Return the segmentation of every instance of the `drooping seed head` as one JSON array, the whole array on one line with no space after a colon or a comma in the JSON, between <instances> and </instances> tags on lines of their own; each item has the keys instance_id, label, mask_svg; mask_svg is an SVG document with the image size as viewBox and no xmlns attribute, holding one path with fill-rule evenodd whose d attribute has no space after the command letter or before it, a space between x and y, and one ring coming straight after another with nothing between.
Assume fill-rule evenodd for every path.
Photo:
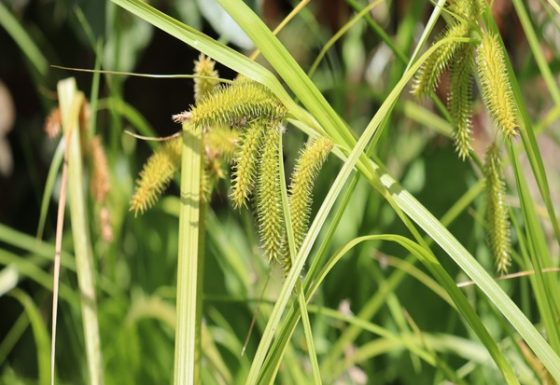
<instances>
[{"instance_id":1,"label":"drooping seed head","mask_svg":"<svg viewBox=\"0 0 560 385\"><path fill-rule=\"evenodd\" d=\"M283 251L283 243L285 238L284 215L283 217L280 177L279 158L280 132L277 125L266 127L263 144L258 173L257 196L257 203L256 207L260 238L265 254L270 260L274 260L281 264L285 261Z\"/></svg>"},{"instance_id":2,"label":"drooping seed head","mask_svg":"<svg viewBox=\"0 0 560 385\"><path fill-rule=\"evenodd\" d=\"M273 93L268 90L265 86L257 82L245 79L239 79L229 86L225 86L219 87L211 94L198 103L196 107L191 110L191 120L194 125L203 129L215 126L244 127L253 120L272 121L279 122L285 118L287 111Z\"/></svg>"},{"instance_id":3,"label":"drooping seed head","mask_svg":"<svg viewBox=\"0 0 560 385\"><path fill-rule=\"evenodd\" d=\"M236 209L246 204L254 189L259 163L260 153L262 149L264 132L266 127L264 123L258 120L252 122L239 138L237 149L235 153L233 163L232 190L230 196Z\"/></svg>"},{"instance_id":4,"label":"drooping seed head","mask_svg":"<svg viewBox=\"0 0 560 385\"><path fill-rule=\"evenodd\" d=\"M168 186L179 166L181 159L182 141L182 137L177 137L168 141L151 155L144 165L136 184L137 184L136 190L130 202L130 210L136 214L144 212L156 203L164 189Z\"/></svg>"},{"instance_id":5,"label":"drooping seed head","mask_svg":"<svg viewBox=\"0 0 560 385\"><path fill-rule=\"evenodd\" d=\"M453 60L456 54L464 44L452 39L466 37L469 33L469 26L465 23L459 23L449 27L448 29L440 39L446 38L450 39L433 52L420 68L414 80L411 92L418 97L425 96L436 89L441 75Z\"/></svg>"},{"instance_id":6,"label":"drooping seed head","mask_svg":"<svg viewBox=\"0 0 560 385\"><path fill-rule=\"evenodd\" d=\"M314 183L325 160L333 147L333 142L329 139L323 137L308 143L300 153L295 165L292 175L289 189L290 193L289 201L290 213L295 240L296 252L299 250L307 232L310 217Z\"/></svg>"},{"instance_id":7,"label":"drooping seed head","mask_svg":"<svg viewBox=\"0 0 560 385\"><path fill-rule=\"evenodd\" d=\"M508 268L511 263L510 249L511 245L510 236L510 228L506 203L505 202L505 184L502 177L503 173L499 150L494 142L487 151L484 168L486 181L487 203L487 217L489 232L489 237L491 248L495 258L497 269L500 273L506 273Z\"/></svg>"},{"instance_id":8,"label":"drooping seed head","mask_svg":"<svg viewBox=\"0 0 560 385\"><path fill-rule=\"evenodd\" d=\"M482 90L483 99L487 108L495 123L505 137L511 137L516 135L518 126L517 114L517 110L508 76L503 50L499 43L498 36L494 34L484 34L482 41L477 51L477 63L478 73Z\"/></svg>"},{"instance_id":9,"label":"drooping seed head","mask_svg":"<svg viewBox=\"0 0 560 385\"><path fill-rule=\"evenodd\" d=\"M461 160L464 160L469 157L472 150L471 139L471 128L472 100L471 96L472 80L473 49L471 45L465 45L457 55L457 59L451 66L451 70L450 89L448 97L448 106L454 128L455 147Z\"/></svg>"}]
</instances>

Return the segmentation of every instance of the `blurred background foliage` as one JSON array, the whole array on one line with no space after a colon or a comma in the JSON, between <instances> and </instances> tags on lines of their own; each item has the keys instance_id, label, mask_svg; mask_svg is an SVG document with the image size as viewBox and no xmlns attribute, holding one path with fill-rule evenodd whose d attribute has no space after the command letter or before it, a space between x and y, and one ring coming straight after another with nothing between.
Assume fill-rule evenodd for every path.
<instances>
[{"instance_id":1,"label":"blurred background foliage","mask_svg":"<svg viewBox=\"0 0 560 385\"><path fill-rule=\"evenodd\" d=\"M155 144L124 135L124 129L152 136L167 136L180 129L169 118L194 103L191 79L152 79L115 75L101 75L58 69L50 65L159 74L190 74L198 52L108 2L59 0L3 0L0 4L0 222L0 384L48 384L43 368L48 357L51 302L52 262L59 178L46 190L48 173L60 139L48 137L43 129L48 115L57 104L56 81L72 75L90 100L92 132L101 136L110 169L110 191L108 198L110 236L105 235L98 205L89 197L89 216L96 263L100 328L107 384L169 384L173 367L174 311L178 220L177 186L172 186L157 207L137 218L127 210L136 175ZM256 237L254 218L249 210L234 211L227 199L227 182L217 188L207 212L205 293L204 302L204 377L208 384L234 384L245 376L269 307L255 311L258 300L273 301L283 275L273 266L269 285L262 293L271 268L263 258ZM438 356L450 366L466 370L468 384L500 383L498 372L448 304L427 288L421 268L394 281L396 267L407 255L392 245L367 243L338 264L313 302L349 315L368 307L383 285L392 284L383 306L366 318L396 333L415 329L438 340ZM382 3L346 33L327 54L312 78L334 107L355 130L364 126L401 76L419 34L432 8L429 1L394 0ZM440 217L482 176L471 164L458 161L450 137L451 127L428 102L418 104L406 94L398 104L375 155L436 217ZM376 337L362 332L325 373L326 384L434 384L443 379L441 369L430 367L400 348L375 346ZM355 0L315 0L280 33L280 37L303 68L308 70L323 46L366 2ZM83 340L75 274L71 254L72 236L68 223L64 236L65 263L62 270L57 361L59 384L86 383ZM495 0L493 10L535 121L540 121L553 108L509 0ZM358 234L407 233L391 208L365 182L360 181L329 249L331 253ZM212 0L156 0L149 2L161 10L248 54L252 43ZM450 226L451 231L491 272L495 269L485 240L483 196L478 197ZM546 58L556 76L560 68L560 19L542 0L527 1ZM541 148L549 173L556 205L560 200L558 111L544 120ZM327 356L345 325L320 313L311 316L319 356ZM290 369L281 368L280 383L293 384L298 370L308 375L303 332L298 329L286 363L299 363ZM250 1L272 29L293 7L289 0ZM468 296L496 340L508 336L509 329L497 321L486 301L469 288ZM480 104L476 104L474 120L477 153L482 154L489 141L489 120ZM502 283L528 316L534 307L525 281ZM316 186L316 203L324 197L340 165L335 159L329 159ZM288 171L305 138L298 130L288 128L284 149ZM371 20L392 38L399 55L395 55L373 30ZM518 368L528 383L540 383L533 367L521 361ZM44 233L36 238L44 193L48 203ZM240 353L254 314L258 323L243 357ZM457 281L464 279L447 257L440 260ZM371 346L363 361L355 364L349 358L359 349ZM443 79L437 94L445 101L447 82ZM234 78L233 72L218 65L221 77Z\"/></svg>"}]
</instances>

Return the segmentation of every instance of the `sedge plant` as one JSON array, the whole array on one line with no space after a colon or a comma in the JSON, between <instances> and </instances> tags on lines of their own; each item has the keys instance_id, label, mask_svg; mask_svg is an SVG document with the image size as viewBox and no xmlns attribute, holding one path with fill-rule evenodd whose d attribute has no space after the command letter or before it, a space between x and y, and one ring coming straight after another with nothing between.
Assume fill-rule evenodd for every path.
<instances>
[{"instance_id":1,"label":"sedge plant","mask_svg":"<svg viewBox=\"0 0 560 385\"><path fill-rule=\"evenodd\" d=\"M532 348L553 377L560 377L557 371L558 356L518 308L480 265L432 215L394 181L377 163L363 155L363 151L393 107L398 96L418 70L412 91L420 95L433 91L443 71L450 69L455 82L449 97L449 105L456 131L456 145L461 158L467 158L470 152L470 84L475 60L484 101L501 135L507 141L517 132L529 129L519 117L519 101L500 39L488 14L488 6L483 2L452 2L445 11L450 25L448 31L408 69L356 142L343 121L332 109L281 44L243 3L220 1L221 5L245 30L301 103L302 107L296 105L277 80L268 71L184 25L175 22L147 6L134 1L116 0L115 2L232 68L253 81L264 85L263 91L274 97L278 104L273 105L256 98L245 106L238 99L223 106L228 112L241 112L246 115L240 119L221 114L213 120L193 109L187 118L206 127L216 123L244 126L259 116L273 126L289 116L307 133L314 137L324 136L332 141L334 153L345 162L301 244L269 319L248 375L247 383L254 384L265 378L272 382L282 355L269 355L269 349L276 349L272 342L282 316L287 309L291 295L311 251L311 247L351 172L355 167L392 206L411 232L415 240L394 239L423 261L439 266L415 227L417 225L445 250L508 320L516 331ZM507 383L518 383L512 371L473 311L457 291L451 290L453 285L444 271L438 268L431 271L448 291L468 323L477 333L500 368ZM271 196L269 218L259 217L259 224L263 246L269 256L278 259L282 236L282 227L276 211L277 198ZM248 173L256 181L257 203L263 191L273 191L274 179L259 178L259 170L276 174L277 166L267 159L253 163L255 170ZM263 154L277 154L277 132L268 126L268 133L258 142L259 131L254 127L252 146L262 146ZM499 166L495 167L496 153L493 149L488 156L487 184L489 191L503 191ZM499 269L504 269L508 262L504 259L498 262ZM247 194L239 193L238 205L246 199ZM215 98L227 101L227 91ZM540 173L542 168L537 160L534 168ZM493 225L495 234L504 229ZM287 332L281 340L289 339L291 333ZM550 219L555 222L556 218L552 210ZM543 187L545 201L550 201ZM498 85L493 83L500 79L505 81ZM507 247L508 240L498 248ZM261 107L260 113L253 115Z\"/></svg>"},{"instance_id":2,"label":"sedge plant","mask_svg":"<svg viewBox=\"0 0 560 385\"><path fill-rule=\"evenodd\" d=\"M247 34L269 66L263 66L223 44L137 0L113 0L117 4L203 53L194 64L194 104L173 117L182 129L171 137L147 143L154 149L138 176L134 192L126 178L115 177L131 147L119 154L116 139L125 120L146 136L154 136L148 122L122 96L118 83L108 98L97 101L96 90L92 90L92 110L111 110L111 150L106 154L102 133L94 133L95 120L80 122L82 146L72 138L71 216L77 265L64 249L67 242L60 236L56 251L0 224L0 240L32 254L29 259L0 249L0 261L11 269L49 289L51 274L30 267L43 264L54 255L60 256L64 273L77 271L80 291L99 301L100 306L77 297L67 279L60 282L61 306L82 306L89 383L111 383L126 381L157 382L172 372L176 384L282 384L355 382L422 381L435 372L431 382L527 384L560 381L560 336L556 326L560 307L554 250L560 231L544 165L527 105L516 76L487 1L438 0L422 35L415 37L423 2L416 2L391 37L377 23L376 8L384 2L347 1L358 12L324 45L308 73L254 12L241 0L217 0L223 8ZM433 124L453 141L461 166L474 169L472 187L439 219L405 188L414 187L390 159L386 168L383 147L401 136L400 122ZM400 62L391 68L387 90L363 91L369 86L356 83L352 101L374 92L377 109L368 123L340 113L340 98L328 99L323 95L339 94L336 83L331 90L320 61L326 56L336 76L338 63L328 51L337 40L350 53L363 17ZM16 289L10 293L26 310L0 344L0 358L7 358L29 319L36 338L40 383L46 382L45 332L31 298ZM405 299L403 282L417 282L450 311L445 333L427 332L424 317ZM130 279L121 269L127 262L117 260L113 271L100 249L133 256L132 281L143 274L156 283L169 260L152 256L172 250L171 268L177 275L176 287L162 286L152 292L124 291ZM545 85L557 105L559 92L553 77L556 70L544 58L523 1L513 1ZM463 212L473 215L476 226L476 249L472 241L458 242L450 225ZM63 167L64 146L61 142L53 161L41 209L39 234L43 234L50 193L54 188L57 167ZM489 147L481 152L473 116L481 105L488 118ZM280 270L270 293L257 295L268 268L258 255ZM145 223L161 219L161 212L179 217L179 230ZM361 290L337 310L332 309L333 282L337 298L357 287ZM136 241L131 231L118 228L128 204L130 227L150 234ZM296 8L312 31L316 22L305 1ZM238 73L233 81L219 78L216 61ZM244 347L242 341L251 310L257 327ZM60 129L60 113L68 113L66 106L48 119L51 134ZM179 178L180 197L162 197L168 185ZM523 170L519 160L526 153L533 176ZM530 193L534 176L543 204ZM0 382L17 383L8 371L0 374ZM85 164L81 177L75 168L80 156ZM62 312L65 325L78 312ZM383 371L369 362L391 362ZM84 28L98 55L101 47ZM540 130L554 113L553 109L538 125ZM92 210L83 210L86 190ZM93 269L101 267L95 291ZM449 83L447 95L440 99L442 84ZM418 42L410 59L406 55L413 41ZM450 356L456 356L467 363L460 368ZM114 196L124 197L120 212ZM10 28L10 33L25 34L25 30ZM298 151L293 142L307 141ZM117 273L107 281L106 269ZM460 176L448 175L450 185ZM444 32L432 34L440 23ZM29 38L16 40L29 46ZM222 284L229 293L219 295ZM84 222L92 215L90 229ZM123 374L122 363L131 369ZM0 21L6 19L3 6Z\"/></svg>"}]
</instances>

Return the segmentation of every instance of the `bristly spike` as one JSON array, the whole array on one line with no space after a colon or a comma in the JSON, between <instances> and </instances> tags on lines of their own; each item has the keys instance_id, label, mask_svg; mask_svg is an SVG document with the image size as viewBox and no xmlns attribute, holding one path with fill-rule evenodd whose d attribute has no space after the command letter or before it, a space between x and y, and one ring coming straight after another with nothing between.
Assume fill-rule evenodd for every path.
<instances>
[{"instance_id":1,"label":"bristly spike","mask_svg":"<svg viewBox=\"0 0 560 385\"><path fill-rule=\"evenodd\" d=\"M484 102L494 121L504 136L508 138L516 135L518 126L517 111L511 86L508 78L506 66L502 48L499 43L498 36L494 34L484 34L480 45L477 51L477 63L478 73L482 90L482 94Z\"/></svg>"},{"instance_id":2,"label":"bristly spike","mask_svg":"<svg viewBox=\"0 0 560 385\"><path fill-rule=\"evenodd\" d=\"M484 8L483 0L455 0L451 1L448 1L446 5L450 12L462 19L458 22L466 21L470 23L476 23L481 15Z\"/></svg>"},{"instance_id":3,"label":"bristly spike","mask_svg":"<svg viewBox=\"0 0 560 385\"><path fill-rule=\"evenodd\" d=\"M505 184L502 177L503 173L501 162L499 149L494 142L487 151L484 170L485 172L487 197L487 218L489 229L489 237L491 248L495 258L497 270L502 274L507 273L508 268L511 263L510 248L510 228L506 203L505 202Z\"/></svg>"},{"instance_id":4,"label":"bristly spike","mask_svg":"<svg viewBox=\"0 0 560 385\"><path fill-rule=\"evenodd\" d=\"M191 111L191 120L194 125L206 130L210 127L216 126L243 127L253 120L281 121L286 117L287 111L284 106L268 88L257 82L245 79L240 79L228 86L220 87L207 97L202 100Z\"/></svg>"},{"instance_id":5,"label":"bristly spike","mask_svg":"<svg viewBox=\"0 0 560 385\"><path fill-rule=\"evenodd\" d=\"M465 45L457 55L458 59L452 64L451 72L450 89L448 97L448 105L455 131L455 147L460 159L464 160L469 157L472 150L471 139L471 122L472 104L471 95L472 79L473 47L470 45Z\"/></svg>"},{"instance_id":6,"label":"bristly spike","mask_svg":"<svg viewBox=\"0 0 560 385\"><path fill-rule=\"evenodd\" d=\"M289 188L290 194L289 200L290 216L292 220L292 225L294 233L296 252L299 250L307 232L310 217L314 182L322 166L333 146L332 140L323 137L308 143L303 150L301 150L293 171Z\"/></svg>"},{"instance_id":7,"label":"bristly spike","mask_svg":"<svg viewBox=\"0 0 560 385\"><path fill-rule=\"evenodd\" d=\"M137 182L137 188L130 202L130 210L136 214L144 212L155 204L163 191L171 181L180 164L182 145L182 137L178 137L170 140L154 152L144 165Z\"/></svg>"},{"instance_id":8,"label":"bristly spike","mask_svg":"<svg viewBox=\"0 0 560 385\"><path fill-rule=\"evenodd\" d=\"M259 152L263 143L263 136L265 128L265 124L258 120L250 123L249 127L242 133L238 144L238 148L235 154L234 159L232 182L232 190L230 196L236 208L243 206L247 202L253 191L256 177L259 159Z\"/></svg>"},{"instance_id":9,"label":"bristly spike","mask_svg":"<svg viewBox=\"0 0 560 385\"><path fill-rule=\"evenodd\" d=\"M441 46L424 62L415 78L411 91L415 95L419 97L424 96L435 90L438 84L440 77L443 72L454 58L459 49L464 43L451 40ZM467 36L469 32L469 26L465 23L459 23L449 27L449 28L441 38L459 38Z\"/></svg>"},{"instance_id":10,"label":"bristly spike","mask_svg":"<svg viewBox=\"0 0 560 385\"><path fill-rule=\"evenodd\" d=\"M256 208L259 227L260 238L265 254L270 260L274 260L281 264L285 261L283 257L283 244L285 236L285 230L283 216L280 177L279 156L280 146L280 131L277 123L267 125L266 129L258 173L257 196L257 203ZM286 266L281 266L286 270Z\"/></svg>"},{"instance_id":11,"label":"bristly spike","mask_svg":"<svg viewBox=\"0 0 560 385\"><path fill-rule=\"evenodd\" d=\"M219 75L217 70L215 70L215 62L201 53L199 57L195 62L194 73L199 76L194 79L194 84L195 102L198 103L204 98L211 94L215 90L219 84Z\"/></svg>"}]
</instances>

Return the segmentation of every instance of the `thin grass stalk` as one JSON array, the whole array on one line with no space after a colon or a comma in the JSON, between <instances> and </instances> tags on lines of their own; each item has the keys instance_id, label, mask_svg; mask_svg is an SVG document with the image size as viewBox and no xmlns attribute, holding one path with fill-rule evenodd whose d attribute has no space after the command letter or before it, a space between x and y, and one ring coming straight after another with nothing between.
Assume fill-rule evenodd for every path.
<instances>
[{"instance_id":1,"label":"thin grass stalk","mask_svg":"<svg viewBox=\"0 0 560 385\"><path fill-rule=\"evenodd\" d=\"M42 239L48 212L49 204L51 199L59 169L63 161L65 150L64 140L61 140L58 145L50 165L41 202L40 214L36 236L38 240Z\"/></svg>"},{"instance_id":2,"label":"thin grass stalk","mask_svg":"<svg viewBox=\"0 0 560 385\"><path fill-rule=\"evenodd\" d=\"M29 317L23 311L12 325L9 330L4 333L2 341L0 343L0 362L4 362L8 356L12 351L23 335L26 331L30 323Z\"/></svg>"},{"instance_id":3,"label":"thin grass stalk","mask_svg":"<svg viewBox=\"0 0 560 385\"><path fill-rule=\"evenodd\" d=\"M62 247L62 241L64 225L67 185L68 171L68 160L69 148L68 143L71 143L72 130L69 130L65 137L66 144L63 151L64 164L62 169L59 200L57 212L57 226L55 240L55 251L53 267L53 286L52 311L52 319L51 321L52 329L50 359L50 384L55 385L55 359L56 345L57 323L58 307L59 285L59 281ZM44 193L46 195L47 188Z\"/></svg>"},{"instance_id":4,"label":"thin grass stalk","mask_svg":"<svg viewBox=\"0 0 560 385\"><path fill-rule=\"evenodd\" d=\"M201 226L200 194L203 160L202 130L192 126L189 122L184 122L183 127L183 141L181 171L181 181L177 278L177 314L175 348L174 385L191 385L200 384L200 348L201 292L199 292L201 278L198 274L199 270Z\"/></svg>"},{"instance_id":5,"label":"thin grass stalk","mask_svg":"<svg viewBox=\"0 0 560 385\"><path fill-rule=\"evenodd\" d=\"M328 42L324 45L312 64L308 72L308 76L311 77L313 76L323 58L331 47L353 26L360 21L367 15L371 12L371 10L381 3L381 0L377 0L368 4L362 9L349 21L330 38Z\"/></svg>"},{"instance_id":6,"label":"thin grass stalk","mask_svg":"<svg viewBox=\"0 0 560 385\"><path fill-rule=\"evenodd\" d=\"M74 78L69 78L58 82L58 93L64 132L65 136L70 139L67 144L69 153L68 158L68 191L70 207L70 212L78 281L81 297L82 318L86 350L86 356L88 368L89 385L104 385L104 374L99 332L99 326L97 314L95 283L95 274L93 260L93 254L91 245L84 191L82 157L80 143L79 114L84 98L83 94L77 90Z\"/></svg>"}]
</instances>

